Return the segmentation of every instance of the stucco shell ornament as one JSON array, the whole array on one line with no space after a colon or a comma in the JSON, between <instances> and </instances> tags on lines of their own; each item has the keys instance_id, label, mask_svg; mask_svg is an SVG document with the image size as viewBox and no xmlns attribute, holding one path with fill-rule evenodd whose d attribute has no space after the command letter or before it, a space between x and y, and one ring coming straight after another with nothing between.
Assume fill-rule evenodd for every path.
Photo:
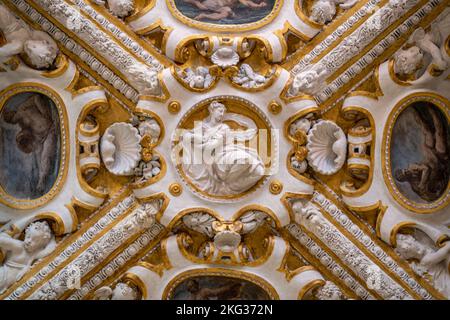
<instances>
[{"instance_id":1,"label":"stucco shell ornament","mask_svg":"<svg viewBox=\"0 0 450 320\"><path fill-rule=\"evenodd\" d=\"M102 159L108 171L116 175L122 176L133 175L134 173L134 169L138 164L141 158L140 150L141 151L140 142L141 138L137 129L130 124L126 123L116 123L107 128L101 140L101 147L100 145Z\"/></svg>"},{"instance_id":2,"label":"stucco shell ornament","mask_svg":"<svg viewBox=\"0 0 450 320\"><path fill-rule=\"evenodd\" d=\"M211 57L211 61L215 64L223 68L225 68L236 65L239 61L239 56L237 52L230 48L228 48L224 47L224 48L217 49Z\"/></svg>"},{"instance_id":3,"label":"stucco shell ornament","mask_svg":"<svg viewBox=\"0 0 450 320\"><path fill-rule=\"evenodd\" d=\"M332 175L339 171L343 166L346 159L347 141L346 137L342 129L333 122L324 120L317 123L309 132L307 138L307 146L308 152L307 159L309 164L313 169L315 171L324 175Z\"/></svg>"}]
</instances>

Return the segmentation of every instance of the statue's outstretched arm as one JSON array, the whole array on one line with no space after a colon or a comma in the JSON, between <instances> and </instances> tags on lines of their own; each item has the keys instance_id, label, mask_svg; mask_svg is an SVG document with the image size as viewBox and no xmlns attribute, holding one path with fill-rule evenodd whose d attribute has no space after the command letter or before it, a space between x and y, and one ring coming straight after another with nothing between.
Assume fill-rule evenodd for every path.
<instances>
[{"instance_id":1,"label":"statue's outstretched arm","mask_svg":"<svg viewBox=\"0 0 450 320\"><path fill-rule=\"evenodd\" d=\"M446 241L448 242L445 242L444 246L439 249L438 251L427 254L421 261L421 264L428 266L433 266L439 263L448 257L450 253L450 241Z\"/></svg>"},{"instance_id":2,"label":"statue's outstretched arm","mask_svg":"<svg viewBox=\"0 0 450 320\"><path fill-rule=\"evenodd\" d=\"M0 249L2 249L6 251L14 251L20 249L22 242L19 240L14 239L7 234L5 233L0 233Z\"/></svg>"},{"instance_id":3,"label":"statue's outstretched arm","mask_svg":"<svg viewBox=\"0 0 450 320\"><path fill-rule=\"evenodd\" d=\"M21 40L12 40L14 41L9 42L4 45L0 47L0 57L9 57L23 52L23 41Z\"/></svg>"}]
</instances>

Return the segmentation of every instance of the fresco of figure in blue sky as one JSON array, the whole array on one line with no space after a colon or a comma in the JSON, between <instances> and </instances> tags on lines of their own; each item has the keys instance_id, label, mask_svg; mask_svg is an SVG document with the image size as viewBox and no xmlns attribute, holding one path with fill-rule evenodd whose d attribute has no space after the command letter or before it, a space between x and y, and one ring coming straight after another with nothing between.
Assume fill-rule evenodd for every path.
<instances>
[{"instance_id":1,"label":"fresco of figure in blue sky","mask_svg":"<svg viewBox=\"0 0 450 320\"><path fill-rule=\"evenodd\" d=\"M416 102L402 111L394 125L391 148L391 165L396 184L402 194L411 200L420 203L429 203L435 201L441 197L447 189L450 172L449 160L450 142L450 133L448 124L444 114L439 108L427 102Z\"/></svg>"},{"instance_id":2,"label":"fresco of figure in blue sky","mask_svg":"<svg viewBox=\"0 0 450 320\"><path fill-rule=\"evenodd\" d=\"M53 101L43 94L31 92L23 92L9 98L4 105L0 114L0 184L3 190L9 195L19 199L36 199L46 194L52 187L58 175L60 158L60 127L57 109Z\"/></svg>"},{"instance_id":3,"label":"fresco of figure in blue sky","mask_svg":"<svg viewBox=\"0 0 450 320\"><path fill-rule=\"evenodd\" d=\"M207 22L216 24L231 25L239 25L253 23L263 19L270 14L274 7L276 0L175 0L175 4L178 10L184 15L192 19L203 22Z\"/></svg>"}]
</instances>

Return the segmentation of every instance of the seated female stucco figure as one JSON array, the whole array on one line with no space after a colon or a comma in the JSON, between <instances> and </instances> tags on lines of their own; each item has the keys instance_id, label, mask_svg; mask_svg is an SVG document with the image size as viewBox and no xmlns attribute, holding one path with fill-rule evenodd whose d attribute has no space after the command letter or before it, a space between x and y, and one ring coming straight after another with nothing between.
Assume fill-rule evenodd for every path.
<instances>
[{"instance_id":1,"label":"seated female stucco figure","mask_svg":"<svg viewBox=\"0 0 450 320\"><path fill-rule=\"evenodd\" d=\"M184 172L193 183L201 190L211 195L232 195L242 193L256 184L263 177L265 170L264 165L256 150L245 146L242 142L248 141L257 135L256 126L251 119L235 114L227 114L225 105L214 100L208 107L209 116L192 130L184 132L180 139L183 152L182 168ZM225 120L235 121L249 130L232 130L228 124L224 123ZM201 160L196 156L201 155Z\"/></svg>"}]
</instances>

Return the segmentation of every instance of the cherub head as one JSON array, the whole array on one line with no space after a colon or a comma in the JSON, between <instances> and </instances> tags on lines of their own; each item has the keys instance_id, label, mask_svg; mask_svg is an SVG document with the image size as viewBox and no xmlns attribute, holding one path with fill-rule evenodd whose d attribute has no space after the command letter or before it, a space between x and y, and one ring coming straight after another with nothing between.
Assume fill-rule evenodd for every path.
<instances>
[{"instance_id":1,"label":"cherub head","mask_svg":"<svg viewBox=\"0 0 450 320\"><path fill-rule=\"evenodd\" d=\"M213 101L208 107L208 110L210 115L210 119L211 119L217 122L221 122L223 119L226 109L225 105L217 101Z\"/></svg>"},{"instance_id":2,"label":"cherub head","mask_svg":"<svg viewBox=\"0 0 450 320\"><path fill-rule=\"evenodd\" d=\"M404 50L401 50L395 55L394 60L394 72L400 76L405 76L412 75L415 71L419 69L423 59L423 54L419 48L414 46Z\"/></svg>"},{"instance_id":3,"label":"cherub head","mask_svg":"<svg viewBox=\"0 0 450 320\"><path fill-rule=\"evenodd\" d=\"M152 140L156 140L160 137L161 131L161 129L158 123L155 119L151 118L140 122L139 123L138 127L140 135L143 136L147 134L151 136Z\"/></svg>"},{"instance_id":4,"label":"cherub head","mask_svg":"<svg viewBox=\"0 0 450 320\"><path fill-rule=\"evenodd\" d=\"M45 221L37 221L32 223L26 228L25 233L25 238L23 243L25 250L29 253L44 249L48 245L51 240L52 236L52 232L47 222Z\"/></svg>"},{"instance_id":5,"label":"cherub head","mask_svg":"<svg viewBox=\"0 0 450 320\"><path fill-rule=\"evenodd\" d=\"M159 82L158 73L155 69L150 69L141 63L131 65L128 69L128 72L134 81L136 86L139 91L146 92L154 94L159 90Z\"/></svg>"},{"instance_id":6,"label":"cherub head","mask_svg":"<svg viewBox=\"0 0 450 320\"><path fill-rule=\"evenodd\" d=\"M405 234L397 234L397 245L395 251L401 256L406 259L416 259L421 260L426 253L426 248L411 235Z\"/></svg>"},{"instance_id":7,"label":"cherub head","mask_svg":"<svg viewBox=\"0 0 450 320\"><path fill-rule=\"evenodd\" d=\"M331 1L317 0L313 5L311 9L311 14L310 18L314 21L321 24L324 24L332 20L336 13L336 5Z\"/></svg>"},{"instance_id":8,"label":"cherub head","mask_svg":"<svg viewBox=\"0 0 450 320\"><path fill-rule=\"evenodd\" d=\"M58 51L56 46L52 44L45 40L27 40L24 44L24 51L28 57L29 61L35 68L42 69L51 67L58 54Z\"/></svg>"},{"instance_id":9,"label":"cherub head","mask_svg":"<svg viewBox=\"0 0 450 320\"><path fill-rule=\"evenodd\" d=\"M318 73L314 70L309 70L296 75L293 81L293 87L298 94L298 91L303 91L307 92L310 89L315 85L318 78Z\"/></svg>"},{"instance_id":10,"label":"cherub head","mask_svg":"<svg viewBox=\"0 0 450 320\"><path fill-rule=\"evenodd\" d=\"M118 283L112 292L111 300L136 300L137 298L137 291L125 283Z\"/></svg>"},{"instance_id":11,"label":"cherub head","mask_svg":"<svg viewBox=\"0 0 450 320\"><path fill-rule=\"evenodd\" d=\"M107 1L110 9L113 13L119 17L125 17L129 15L133 12L134 8L134 1L132 0L115 0L111 1Z\"/></svg>"}]
</instances>

